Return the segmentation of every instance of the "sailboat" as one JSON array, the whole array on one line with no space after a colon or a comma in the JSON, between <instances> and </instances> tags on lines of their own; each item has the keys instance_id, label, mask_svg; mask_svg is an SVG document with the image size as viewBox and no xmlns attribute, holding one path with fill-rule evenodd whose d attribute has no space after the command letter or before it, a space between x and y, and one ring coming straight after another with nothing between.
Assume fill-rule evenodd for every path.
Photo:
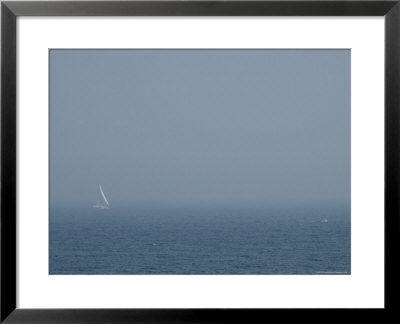
<instances>
[{"instance_id":1,"label":"sailboat","mask_svg":"<svg viewBox=\"0 0 400 324\"><path fill-rule=\"evenodd\" d=\"M97 203L92 207L95 208L104 209L108 209L110 206L108 201L100 184L98 186L97 199Z\"/></svg>"}]
</instances>

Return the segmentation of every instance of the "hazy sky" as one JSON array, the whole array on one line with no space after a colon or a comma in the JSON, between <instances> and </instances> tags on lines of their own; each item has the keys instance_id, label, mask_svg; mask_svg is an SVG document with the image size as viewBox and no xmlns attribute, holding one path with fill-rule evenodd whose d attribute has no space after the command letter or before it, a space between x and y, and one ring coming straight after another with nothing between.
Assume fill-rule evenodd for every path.
<instances>
[{"instance_id":1,"label":"hazy sky","mask_svg":"<svg viewBox=\"0 0 400 324\"><path fill-rule=\"evenodd\" d=\"M96 202L97 184L101 183L111 206L120 203L259 203L290 202L323 203L348 203L350 199L350 50L52 50L50 54L50 176L51 203L72 202L86 203L90 206Z\"/></svg>"}]
</instances>

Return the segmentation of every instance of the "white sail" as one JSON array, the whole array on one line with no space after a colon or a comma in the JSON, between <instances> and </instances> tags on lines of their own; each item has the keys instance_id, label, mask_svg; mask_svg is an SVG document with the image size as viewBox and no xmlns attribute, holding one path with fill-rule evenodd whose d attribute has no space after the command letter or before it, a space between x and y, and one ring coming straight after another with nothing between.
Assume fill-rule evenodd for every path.
<instances>
[{"instance_id":1,"label":"white sail","mask_svg":"<svg viewBox=\"0 0 400 324\"><path fill-rule=\"evenodd\" d=\"M110 206L108 201L100 184L99 183L97 197L97 201L96 205L92 206L95 208L106 209Z\"/></svg>"},{"instance_id":2,"label":"white sail","mask_svg":"<svg viewBox=\"0 0 400 324\"><path fill-rule=\"evenodd\" d=\"M103 199L103 200L107 206L108 207L109 207L109 203L105 196L104 192L100 184L99 186L100 192Z\"/></svg>"}]
</instances>

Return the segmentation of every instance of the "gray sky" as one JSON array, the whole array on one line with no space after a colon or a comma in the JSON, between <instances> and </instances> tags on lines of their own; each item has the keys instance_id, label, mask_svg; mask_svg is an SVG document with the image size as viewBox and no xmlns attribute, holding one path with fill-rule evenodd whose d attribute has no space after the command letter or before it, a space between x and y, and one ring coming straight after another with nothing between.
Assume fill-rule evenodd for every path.
<instances>
[{"instance_id":1,"label":"gray sky","mask_svg":"<svg viewBox=\"0 0 400 324\"><path fill-rule=\"evenodd\" d=\"M73 202L92 204L96 201L97 184L101 183L111 205L121 203L273 203L277 202L294 203L350 203L350 50L50 50L50 186L52 203Z\"/></svg>"}]
</instances>

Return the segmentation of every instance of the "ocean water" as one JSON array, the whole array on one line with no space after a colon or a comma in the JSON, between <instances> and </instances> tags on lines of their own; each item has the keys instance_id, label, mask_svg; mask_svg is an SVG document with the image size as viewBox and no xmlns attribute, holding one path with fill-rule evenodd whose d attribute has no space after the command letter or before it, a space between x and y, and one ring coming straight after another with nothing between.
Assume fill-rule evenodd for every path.
<instances>
[{"instance_id":1,"label":"ocean water","mask_svg":"<svg viewBox=\"0 0 400 324\"><path fill-rule=\"evenodd\" d=\"M209 205L162 205L113 206L109 209L101 210L82 205L59 205L50 207L50 248L49 270L50 274L232 274L258 274L262 275L291 274L350 274L351 269L350 206L346 205L270 205L266 206L244 205L237 206Z\"/></svg>"}]
</instances>

